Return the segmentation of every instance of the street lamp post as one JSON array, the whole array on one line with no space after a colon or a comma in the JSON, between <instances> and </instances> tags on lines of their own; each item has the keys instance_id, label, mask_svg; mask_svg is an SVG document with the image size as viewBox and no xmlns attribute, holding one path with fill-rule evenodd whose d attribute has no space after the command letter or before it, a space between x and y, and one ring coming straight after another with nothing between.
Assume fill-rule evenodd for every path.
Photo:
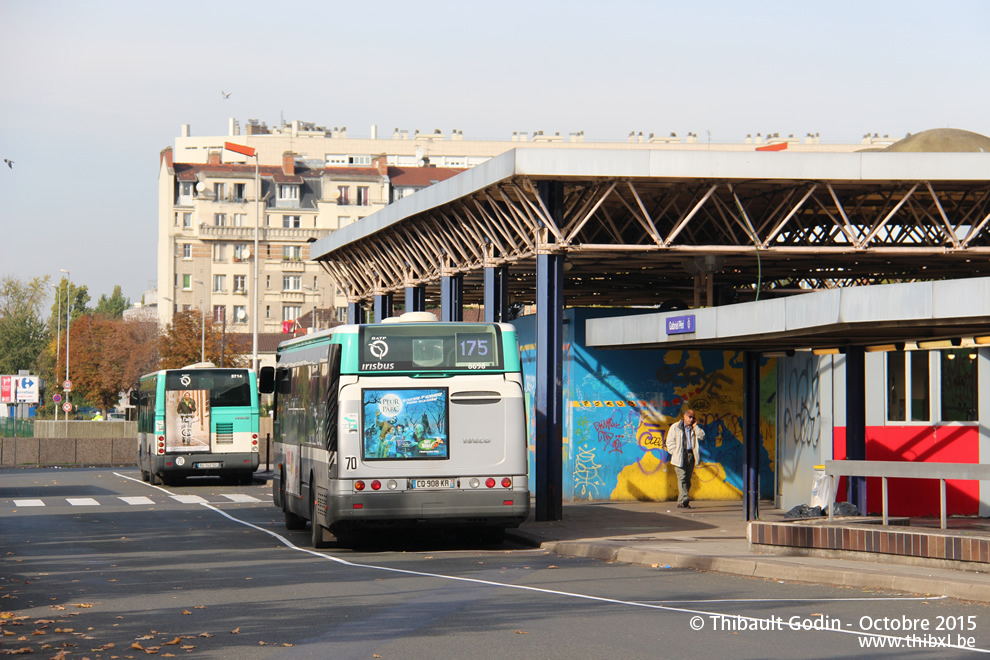
<instances>
[{"instance_id":1,"label":"street lamp post","mask_svg":"<svg viewBox=\"0 0 990 660\"><path fill-rule=\"evenodd\" d=\"M57 349L56 360L53 369L53 376L55 376L60 360L60 349L61 305L60 286L52 285L56 292L55 296L58 302L58 307L57 322L58 326L57 333ZM55 413L55 418L57 422L59 406L56 406Z\"/></svg>"},{"instance_id":2,"label":"street lamp post","mask_svg":"<svg viewBox=\"0 0 990 660\"><path fill-rule=\"evenodd\" d=\"M204 281L196 279L194 279L194 282L203 285L203 299L201 311L201 362L205 362L205 323L206 301L206 285Z\"/></svg>"},{"instance_id":3,"label":"street lamp post","mask_svg":"<svg viewBox=\"0 0 990 660\"><path fill-rule=\"evenodd\" d=\"M259 231L261 215L261 205L262 197L261 190L259 156L255 148L225 141L224 149L255 159L255 210L254 237L254 258L252 296L252 369L257 373L259 368L258 361L258 308L259 304L258 289L259 267Z\"/></svg>"},{"instance_id":4,"label":"street lamp post","mask_svg":"<svg viewBox=\"0 0 990 660\"><path fill-rule=\"evenodd\" d=\"M314 297L313 304L313 311L311 319L311 333L315 333L316 329L317 299L319 292L312 288L306 286L302 286L303 289L312 293Z\"/></svg>"},{"instance_id":5,"label":"street lamp post","mask_svg":"<svg viewBox=\"0 0 990 660\"><path fill-rule=\"evenodd\" d=\"M69 382L70 346L70 332L71 310L71 301L70 297L71 285L71 275L69 270L64 269L60 269L60 272L66 273L67 285L67 312L66 310L67 317L66 330L67 334L66 341L66 362L65 381ZM70 390L66 392L66 403L69 403L70 394ZM65 410L65 420L68 421L68 410Z\"/></svg>"}]
</instances>

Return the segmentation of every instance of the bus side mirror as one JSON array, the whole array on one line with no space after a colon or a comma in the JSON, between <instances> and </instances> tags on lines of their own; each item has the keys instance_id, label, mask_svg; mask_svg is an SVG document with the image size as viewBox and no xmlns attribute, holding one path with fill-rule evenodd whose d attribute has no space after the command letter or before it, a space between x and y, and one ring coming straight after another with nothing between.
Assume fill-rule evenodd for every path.
<instances>
[{"instance_id":1,"label":"bus side mirror","mask_svg":"<svg viewBox=\"0 0 990 660\"><path fill-rule=\"evenodd\" d=\"M289 369L282 369L277 375L277 384L278 394L287 395L291 394L292 389L291 386L291 375Z\"/></svg>"},{"instance_id":2,"label":"bus side mirror","mask_svg":"<svg viewBox=\"0 0 990 660\"><path fill-rule=\"evenodd\" d=\"M140 394L139 390L131 390L129 394L129 404L136 407L139 403L139 394Z\"/></svg>"},{"instance_id":3,"label":"bus side mirror","mask_svg":"<svg viewBox=\"0 0 990 660\"><path fill-rule=\"evenodd\" d=\"M270 394L274 392L275 376L275 368L270 366L266 366L261 368L258 388L261 393L266 394Z\"/></svg>"}]
</instances>

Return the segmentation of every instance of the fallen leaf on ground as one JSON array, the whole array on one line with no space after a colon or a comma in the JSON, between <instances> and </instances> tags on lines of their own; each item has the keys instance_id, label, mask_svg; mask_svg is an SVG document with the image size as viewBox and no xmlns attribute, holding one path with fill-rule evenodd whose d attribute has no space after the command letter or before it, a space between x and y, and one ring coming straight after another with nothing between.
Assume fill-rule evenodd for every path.
<instances>
[{"instance_id":1,"label":"fallen leaf on ground","mask_svg":"<svg viewBox=\"0 0 990 660\"><path fill-rule=\"evenodd\" d=\"M135 641L130 647L131 649L140 650L145 650L144 648L139 642Z\"/></svg>"},{"instance_id":2,"label":"fallen leaf on ground","mask_svg":"<svg viewBox=\"0 0 990 660\"><path fill-rule=\"evenodd\" d=\"M517 630L516 629L515 634L530 634L526 631L523 631Z\"/></svg>"},{"instance_id":3,"label":"fallen leaf on ground","mask_svg":"<svg viewBox=\"0 0 990 660\"><path fill-rule=\"evenodd\" d=\"M182 611L182 615L190 615L192 614L191 611L185 609Z\"/></svg>"},{"instance_id":4,"label":"fallen leaf on ground","mask_svg":"<svg viewBox=\"0 0 990 660\"><path fill-rule=\"evenodd\" d=\"M153 639L154 637L154 635L146 635L136 638L138 640L144 640Z\"/></svg>"},{"instance_id":5,"label":"fallen leaf on ground","mask_svg":"<svg viewBox=\"0 0 990 660\"><path fill-rule=\"evenodd\" d=\"M231 631L230 630L231 634L238 634L240 631L240 627L238 627Z\"/></svg>"},{"instance_id":6,"label":"fallen leaf on ground","mask_svg":"<svg viewBox=\"0 0 990 660\"><path fill-rule=\"evenodd\" d=\"M215 635L207 632L203 632L198 635L198 637L208 638L213 636Z\"/></svg>"},{"instance_id":7,"label":"fallen leaf on ground","mask_svg":"<svg viewBox=\"0 0 990 660\"><path fill-rule=\"evenodd\" d=\"M86 603L78 603L74 605L77 608L92 608L94 604Z\"/></svg>"},{"instance_id":8,"label":"fallen leaf on ground","mask_svg":"<svg viewBox=\"0 0 990 660\"><path fill-rule=\"evenodd\" d=\"M166 642L161 645L177 645L181 643L181 637L176 636L172 641Z\"/></svg>"}]
</instances>

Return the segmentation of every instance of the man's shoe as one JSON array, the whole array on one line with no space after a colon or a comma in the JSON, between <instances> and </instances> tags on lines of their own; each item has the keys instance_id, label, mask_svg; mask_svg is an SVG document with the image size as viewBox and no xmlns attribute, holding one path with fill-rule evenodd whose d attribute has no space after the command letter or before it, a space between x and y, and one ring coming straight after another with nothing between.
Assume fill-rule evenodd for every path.
<instances>
[{"instance_id":1,"label":"man's shoe","mask_svg":"<svg viewBox=\"0 0 990 660\"><path fill-rule=\"evenodd\" d=\"M682 508L688 509L692 508L689 502L684 502L682 506Z\"/></svg>"}]
</instances>

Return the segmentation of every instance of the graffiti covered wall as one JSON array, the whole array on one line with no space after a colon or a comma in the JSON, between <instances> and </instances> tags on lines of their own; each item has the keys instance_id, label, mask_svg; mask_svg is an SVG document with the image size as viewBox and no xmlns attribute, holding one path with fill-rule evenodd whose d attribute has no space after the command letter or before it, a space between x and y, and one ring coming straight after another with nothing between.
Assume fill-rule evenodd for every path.
<instances>
[{"instance_id":1,"label":"graffiti covered wall","mask_svg":"<svg viewBox=\"0 0 990 660\"><path fill-rule=\"evenodd\" d=\"M742 499L743 359L742 352L632 350L602 351L588 348L584 341L584 321L589 318L629 314L631 310L569 309L565 311L564 343L564 475L563 494L566 499L609 500L677 500L677 487L675 473L663 448L665 434L687 406L694 409L707 437L701 448L701 463L694 472L691 491L692 499L727 500ZM760 483L761 497L772 498L774 489L776 414L776 369L772 359L761 362L761 420ZM519 333L528 400L532 467L535 426L531 395L535 390L535 316L514 321ZM535 486L531 468L531 489Z\"/></svg>"}]
</instances>

